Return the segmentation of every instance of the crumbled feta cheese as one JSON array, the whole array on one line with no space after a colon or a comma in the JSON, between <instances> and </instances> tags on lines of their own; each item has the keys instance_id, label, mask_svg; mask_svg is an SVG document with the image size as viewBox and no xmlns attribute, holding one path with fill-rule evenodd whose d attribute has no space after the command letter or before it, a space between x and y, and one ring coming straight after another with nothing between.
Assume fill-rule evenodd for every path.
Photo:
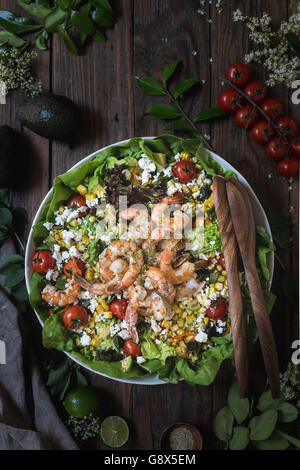
<instances>
[{"instance_id":1,"label":"crumbled feta cheese","mask_svg":"<svg viewBox=\"0 0 300 470\"><path fill-rule=\"evenodd\" d=\"M118 323L114 325L111 325L110 328L110 336L115 336L121 329L121 327L119 323Z\"/></svg>"},{"instance_id":2,"label":"crumbled feta cheese","mask_svg":"<svg viewBox=\"0 0 300 470\"><path fill-rule=\"evenodd\" d=\"M49 231L52 229L54 224L50 222L47 222L43 224L45 228Z\"/></svg>"},{"instance_id":3,"label":"crumbled feta cheese","mask_svg":"<svg viewBox=\"0 0 300 470\"><path fill-rule=\"evenodd\" d=\"M80 342L82 346L88 346L90 345L91 337L84 331L80 339Z\"/></svg>"},{"instance_id":4,"label":"crumbled feta cheese","mask_svg":"<svg viewBox=\"0 0 300 470\"><path fill-rule=\"evenodd\" d=\"M94 313L96 309L97 305L98 307L98 302L96 298L92 298L90 301L90 303L89 308L92 313Z\"/></svg>"},{"instance_id":5,"label":"crumbled feta cheese","mask_svg":"<svg viewBox=\"0 0 300 470\"><path fill-rule=\"evenodd\" d=\"M159 333L161 330L161 328L159 324L152 318L151 319L151 328L155 333Z\"/></svg>"},{"instance_id":6,"label":"crumbled feta cheese","mask_svg":"<svg viewBox=\"0 0 300 470\"><path fill-rule=\"evenodd\" d=\"M198 334L195 337L195 341L198 342L203 343L207 342L208 336L204 331L200 330Z\"/></svg>"},{"instance_id":7,"label":"crumbled feta cheese","mask_svg":"<svg viewBox=\"0 0 300 470\"><path fill-rule=\"evenodd\" d=\"M46 278L49 282L51 280L56 281L59 275L58 271L56 271L52 269L50 269L46 274Z\"/></svg>"},{"instance_id":8,"label":"crumbled feta cheese","mask_svg":"<svg viewBox=\"0 0 300 470\"><path fill-rule=\"evenodd\" d=\"M211 304L211 300L209 299L205 299L204 302L205 307L208 308L209 308Z\"/></svg>"},{"instance_id":9,"label":"crumbled feta cheese","mask_svg":"<svg viewBox=\"0 0 300 470\"><path fill-rule=\"evenodd\" d=\"M62 232L63 241L67 244L65 245L70 246L70 242L74 237L74 235L72 231L64 230Z\"/></svg>"},{"instance_id":10,"label":"crumbled feta cheese","mask_svg":"<svg viewBox=\"0 0 300 470\"><path fill-rule=\"evenodd\" d=\"M144 357L142 356L137 356L136 359L137 363L140 364L145 362L146 361Z\"/></svg>"},{"instance_id":11,"label":"crumbled feta cheese","mask_svg":"<svg viewBox=\"0 0 300 470\"><path fill-rule=\"evenodd\" d=\"M118 336L119 336L124 340L131 338L130 337L130 335L127 329L125 329L121 330L119 333L118 331Z\"/></svg>"},{"instance_id":12,"label":"crumbled feta cheese","mask_svg":"<svg viewBox=\"0 0 300 470\"><path fill-rule=\"evenodd\" d=\"M95 207L99 205L99 201L98 198L94 198L96 199L86 199L86 203L89 208Z\"/></svg>"}]
</instances>

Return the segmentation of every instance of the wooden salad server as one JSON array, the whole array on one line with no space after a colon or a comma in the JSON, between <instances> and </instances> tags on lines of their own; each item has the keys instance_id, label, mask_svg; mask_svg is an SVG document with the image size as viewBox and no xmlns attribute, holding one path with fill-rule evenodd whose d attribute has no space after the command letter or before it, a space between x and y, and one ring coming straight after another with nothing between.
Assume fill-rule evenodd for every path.
<instances>
[{"instance_id":1,"label":"wooden salad server","mask_svg":"<svg viewBox=\"0 0 300 470\"><path fill-rule=\"evenodd\" d=\"M213 183L213 191L216 214L219 226L226 268L229 296L229 309L231 321L231 328L233 341L235 362L240 399L248 396L248 355L247 346L246 319L243 310L243 304L238 271L237 258L238 247L231 217L227 196L225 179L220 176L215 176Z\"/></svg>"},{"instance_id":2,"label":"wooden salad server","mask_svg":"<svg viewBox=\"0 0 300 470\"><path fill-rule=\"evenodd\" d=\"M242 257L249 288L252 306L258 331L263 358L273 397L276 398L280 396L280 383L278 358L275 341L269 316L267 311L260 281L256 266L256 236L254 216L250 199L246 189L240 182L233 178L227 178L226 183L227 195L233 224L240 251Z\"/></svg>"}]
</instances>

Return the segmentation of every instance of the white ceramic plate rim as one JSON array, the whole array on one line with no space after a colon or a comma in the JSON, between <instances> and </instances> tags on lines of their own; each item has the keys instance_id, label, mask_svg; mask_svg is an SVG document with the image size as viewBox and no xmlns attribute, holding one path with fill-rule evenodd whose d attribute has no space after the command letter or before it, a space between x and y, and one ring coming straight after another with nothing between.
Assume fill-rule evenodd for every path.
<instances>
[{"instance_id":1,"label":"white ceramic plate rim","mask_svg":"<svg viewBox=\"0 0 300 470\"><path fill-rule=\"evenodd\" d=\"M262 206L251 187L243 176L230 164L218 155L210 151L211 156L221 165L224 170L230 170L236 173L240 182L246 187L250 196L253 208L256 223L265 227L269 235L272 237L271 231L267 217ZM32 227L39 221L42 210L45 204L47 204L52 196L53 189L52 187L43 200L33 220L26 247L25 258L25 280L28 293L30 293L30 281L32 274L32 270L31 261L34 250L33 233ZM155 385L166 384L167 382L160 380L156 374L152 374L143 378L138 377L136 378L123 379L111 377L105 374L96 371L84 364L77 358L73 357L71 353L65 352L68 357L83 367L97 374L120 382L142 385ZM111 144L96 151L81 160L68 170L68 172L76 168L93 157L100 152L112 146L122 145L126 143L131 139L126 139L115 143ZM271 287L274 267L274 254L272 252L268 259L268 263L270 271L270 280L269 287ZM34 311L41 325L44 324L36 311ZM142 137L143 139L148 140L154 139L156 137Z\"/></svg>"}]
</instances>

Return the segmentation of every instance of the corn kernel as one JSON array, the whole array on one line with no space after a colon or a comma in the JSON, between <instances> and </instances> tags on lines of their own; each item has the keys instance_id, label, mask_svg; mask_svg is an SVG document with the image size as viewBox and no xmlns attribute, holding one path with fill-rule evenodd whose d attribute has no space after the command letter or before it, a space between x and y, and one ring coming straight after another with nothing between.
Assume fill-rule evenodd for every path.
<instances>
[{"instance_id":1,"label":"corn kernel","mask_svg":"<svg viewBox=\"0 0 300 470\"><path fill-rule=\"evenodd\" d=\"M77 243L76 247L79 252L85 252L86 248L84 244L80 243Z\"/></svg>"},{"instance_id":2,"label":"corn kernel","mask_svg":"<svg viewBox=\"0 0 300 470\"><path fill-rule=\"evenodd\" d=\"M76 189L81 196L85 196L83 195L87 194L87 188L83 185L79 185Z\"/></svg>"},{"instance_id":3,"label":"corn kernel","mask_svg":"<svg viewBox=\"0 0 300 470\"><path fill-rule=\"evenodd\" d=\"M191 155L189 153L185 152L181 152L180 155L180 159L185 160L191 160Z\"/></svg>"},{"instance_id":4,"label":"corn kernel","mask_svg":"<svg viewBox=\"0 0 300 470\"><path fill-rule=\"evenodd\" d=\"M215 256L215 254L214 253L210 253L209 256L209 258L214 258Z\"/></svg>"},{"instance_id":5,"label":"corn kernel","mask_svg":"<svg viewBox=\"0 0 300 470\"><path fill-rule=\"evenodd\" d=\"M207 325L209 322L209 318L207 317L205 317L204 320L205 325Z\"/></svg>"},{"instance_id":6,"label":"corn kernel","mask_svg":"<svg viewBox=\"0 0 300 470\"><path fill-rule=\"evenodd\" d=\"M91 216L89 219L90 222L95 222L97 220L95 216Z\"/></svg>"},{"instance_id":7,"label":"corn kernel","mask_svg":"<svg viewBox=\"0 0 300 470\"><path fill-rule=\"evenodd\" d=\"M82 238L82 242L88 244L89 242L90 241L88 236L86 235L85 234Z\"/></svg>"},{"instance_id":8,"label":"corn kernel","mask_svg":"<svg viewBox=\"0 0 300 470\"><path fill-rule=\"evenodd\" d=\"M87 193L85 196L87 200L92 200L96 199L96 194L94 193Z\"/></svg>"},{"instance_id":9,"label":"corn kernel","mask_svg":"<svg viewBox=\"0 0 300 470\"><path fill-rule=\"evenodd\" d=\"M78 221L75 219L73 219L70 223L71 226L76 227L78 225Z\"/></svg>"},{"instance_id":10,"label":"corn kernel","mask_svg":"<svg viewBox=\"0 0 300 470\"><path fill-rule=\"evenodd\" d=\"M107 319L111 319L113 317L113 313L111 311L108 311L104 312L104 317Z\"/></svg>"},{"instance_id":11,"label":"corn kernel","mask_svg":"<svg viewBox=\"0 0 300 470\"><path fill-rule=\"evenodd\" d=\"M103 310L107 311L109 310L109 306L108 305L104 299L103 298L100 302L101 307L102 305Z\"/></svg>"},{"instance_id":12,"label":"corn kernel","mask_svg":"<svg viewBox=\"0 0 300 470\"><path fill-rule=\"evenodd\" d=\"M221 272L222 271L222 267L218 264L216 267L217 270Z\"/></svg>"},{"instance_id":13,"label":"corn kernel","mask_svg":"<svg viewBox=\"0 0 300 470\"><path fill-rule=\"evenodd\" d=\"M225 276L222 276L222 275L218 277L218 282L224 283L225 279Z\"/></svg>"},{"instance_id":14,"label":"corn kernel","mask_svg":"<svg viewBox=\"0 0 300 470\"><path fill-rule=\"evenodd\" d=\"M60 206L58 210L59 214L62 214L64 211L64 206Z\"/></svg>"},{"instance_id":15,"label":"corn kernel","mask_svg":"<svg viewBox=\"0 0 300 470\"><path fill-rule=\"evenodd\" d=\"M218 281L215 285L215 289L218 291L222 291L223 289L223 283L219 282Z\"/></svg>"},{"instance_id":16,"label":"corn kernel","mask_svg":"<svg viewBox=\"0 0 300 470\"><path fill-rule=\"evenodd\" d=\"M93 276L93 272L92 268L88 268L85 273L85 279L90 282L91 280L92 282Z\"/></svg>"},{"instance_id":17,"label":"corn kernel","mask_svg":"<svg viewBox=\"0 0 300 470\"><path fill-rule=\"evenodd\" d=\"M185 327L184 326L184 320L182 319L181 318L178 322L178 326L181 328Z\"/></svg>"},{"instance_id":18,"label":"corn kernel","mask_svg":"<svg viewBox=\"0 0 300 470\"><path fill-rule=\"evenodd\" d=\"M226 271L222 271L222 275L226 277L227 274Z\"/></svg>"},{"instance_id":19,"label":"corn kernel","mask_svg":"<svg viewBox=\"0 0 300 470\"><path fill-rule=\"evenodd\" d=\"M101 315L103 313L103 309L101 305L98 305L96 308L96 310L97 314Z\"/></svg>"}]
</instances>

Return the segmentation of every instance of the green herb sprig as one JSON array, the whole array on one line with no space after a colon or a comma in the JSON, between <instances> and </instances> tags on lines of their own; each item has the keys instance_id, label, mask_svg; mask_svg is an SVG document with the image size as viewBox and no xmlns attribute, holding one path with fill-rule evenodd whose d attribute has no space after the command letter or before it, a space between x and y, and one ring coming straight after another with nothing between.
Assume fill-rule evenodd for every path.
<instances>
[{"instance_id":1,"label":"green herb sprig","mask_svg":"<svg viewBox=\"0 0 300 470\"><path fill-rule=\"evenodd\" d=\"M72 53L77 54L88 38L90 38L98 42L104 42L106 39L103 30L114 25L114 14L109 0L57 0L51 3L47 0L17 0L18 5L24 9L34 19L18 16L9 11L0 10L0 46L5 47L13 47L18 48L22 51L34 43L39 50L47 50L47 43L50 34L57 33L62 39L65 45ZM30 33L33 34L29 40L23 37Z\"/></svg>"},{"instance_id":2,"label":"green herb sprig","mask_svg":"<svg viewBox=\"0 0 300 470\"><path fill-rule=\"evenodd\" d=\"M214 432L218 439L226 443L226 449L235 450L244 450L250 445L259 450L284 450L292 445L300 449L300 440L287 433L289 432L286 428L289 424L296 421L298 417L298 409L293 405L285 401L283 397L276 399L273 398L270 390L264 391L257 400L245 398L240 399L236 380L230 388L227 399L228 404L217 413L214 422Z\"/></svg>"},{"instance_id":3,"label":"green herb sprig","mask_svg":"<svg viewBox=\"0 0 300 470\"><path fill-rule=\"evenodd\" d=\"M169 99L171 104L160 103L152 106L146 110L145 114L149 114L164 120L177 120L182 117L183 120L175 122L165 127L164 131L174 130L177 131L182 131L186 133L191 134L195 137L201 137L206 146L212 149L211 145L205 137L200 131L196 124L199 122L225 115L219 107L211 108L204 110L197 114L194 118L190 118L182 106L181 99L184 94L192 88L201 83L200 79L192 78L188 78L177 85L173 91L170 90L168 83L181 61L177 60L166 65L162 74L162 82L150 77L141 78L136 75L136 81L139 89L149 96L164 96Z\"/></svg>"},{"instance_id":4,"label":"green herb sprig","mask_svg":"<svg viewBox=\"0 0 300 470\"><path fill-rule=\"evenodd\" d=\"M18 301L23 301L27 300L27 293L25 285L24 256L24 247L19 236L27 222L27 212L22 207L13 208L7 191L0 192L0 248L9 238L13 238L17 244L19 254L11 255L7 256L2 262L0 268L0 273L4 278L2 287L9 288L12 299Z\"/></svg>"}]
</instances>

